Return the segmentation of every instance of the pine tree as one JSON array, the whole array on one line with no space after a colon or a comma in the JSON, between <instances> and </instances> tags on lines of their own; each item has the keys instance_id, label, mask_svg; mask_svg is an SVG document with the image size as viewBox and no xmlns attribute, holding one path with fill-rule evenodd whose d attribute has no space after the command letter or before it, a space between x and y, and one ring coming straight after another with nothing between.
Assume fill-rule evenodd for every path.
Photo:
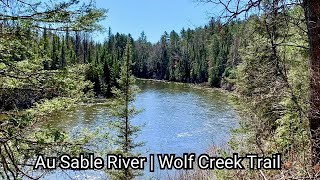
<instances>
[{"instance_id":1,"label":"pine tree","mask_svg":"<svg viewBox=\"0 0 320 180\"><path fill-rule=\"evenodd\" d=\"M134 115L138 113L138 112L132 104L134 100L137 89L135 85L135 80L132 74L132 45L131 40L129 37L127 43L125 50L124 62L122 64L120 73L120 77L118 80L119 88L114 88L113 93L117 99L114 106L116 109L112 111L112 115L118 118L117 120L112 123L112 127L116 129L117 137L115 141L117 148L115 153L121 154L125 157L128 157L137 155L134 151L135 147L143 145L140 143L135 143L134 140L138 133L140 128L131 124L130 119ZM114 176L117 179L132 179L139 174L130 169L124 169L116 172L112 172L110 176Z\"/></svg>"},{"instance_id":2,"label":"pine tree","mask_svg":"<svg viewBox=\"0 0 320 180\"><path fill-rule=\"evenodd\" d=\"M58 59L58 39L54 34L52 40L52 45L51 60L52 58L51 70L55 70L57 69Z\"/></svg>"},{"instance_id":3,"label":"pine tree","mask_svg":"<svg viewBox=\"0 0 320 180\"><path fill-rule=\"evenodd\" d=\"M43 62L44 70L48 70L49 68L49 63L47 59L46 55L50 53L48 53L49 49L49 43L47 31L47 28L44 28L43 37L42 36L43 52L43 56L45 59Z\"/></svg>"},{"instance_id":4,"label":"pine tree","mask_svg":"<svg viewBox=\"0 0 320 180\"><path fill-rule=\"evenodd\" d=\"M143 30L141 34L141 35L138 39L135 44L135 58L133 59L135 64L134 75L138 77L146 78L147 76L147 62L149 55L149 45L147 41L147 38Z\"/></svg>"},{"instance_id":5,"label":"pine tree","mask_svg":"<svg viewBox=\"0 0 320 180\"><path fill-rule=\"evenodd\" d=\"M75 36L75 43L74 48L75 46L75 51L76 63L80 64L81 62L81 56L80 58L81 54L80 45L81 47L80 43L81 45L80 34L78 31L76 31Z\"/></svg>"},{"instance_id":6,"label":"pine tree","mask_svg":"<svg viewBox=\"0 0 320 180\"><path fill-rule=\"evenodd\" d=\"M110 97L112 95L111 90L111 85L112 87L111 80L111 74L109 66L107 61L104 62L103 70L104 82L106 87L105 91L105 95L106 97Z\"/></svg>"},{"instance_id":7,"label":"pine tree","mask_svg":"<svg viewBox=\"0 0 320 180\"><path fill-rule=\"evenodd\" d=\"M168 41L169 37L167 32L163 32L165 33L163 34L160 41L161 51L160 66L160 79L164 79L168 80L169 78L169 70L168 66L169 62L168 43Z\"/></svg>"},{"instance_id":8,"label":"pine tree","mask_svg":"<svg viewBox=\"0 0 320 180\"><path fill-rule=\"evenodd\" d=\"M62 39L61 51L60 58L60 69L64 68L66 64L66 56L65 47L66 49L65 43L64 36Z\"/></svg>"},{"instance_id":9,"label":"pine tree","mask_svg":"<svg viewBox=\"0 0 320 180\"><path fill-rule=\"evenodd\" d=\"M70 64L74 64L76 63L75 56L75 52L73 48L72 42L73 38L71 35L70 37L69 28L67 28L65 36L65 44L66 60L66 65Z\"/></svg>"}]
</instances>

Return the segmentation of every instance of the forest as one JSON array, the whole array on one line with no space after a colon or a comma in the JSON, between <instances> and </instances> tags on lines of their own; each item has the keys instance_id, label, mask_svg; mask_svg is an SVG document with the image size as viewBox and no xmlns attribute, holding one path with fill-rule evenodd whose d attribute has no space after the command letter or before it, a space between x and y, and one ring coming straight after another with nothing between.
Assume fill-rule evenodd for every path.
<instances>
[{"instance_id":1,"label":"forest","mask_svg":"<svg viewBox=\"0 0 320 180\"><path fill-rule=\"evenodd\" d=\"M81 103L93 103L95 99L111 99L110 114L116 119L107 127L116 133L99 136L105 143L112 143L113 149L107 152L121 154L127 157L138 155L137 147L143 146L143 142L136 142L135 138L143 127L136 126L131 123L131 118L140 112L133 104L138 90L135 84L135 79L149 79L196 84L197 86L224 89L229 94L230 100L240 117L239 127L234 129L227 149L219 149L216 153L221 156L227 156L235 152L242 154L258 154L262 156L270 156L276 153L282 153L282 170L214 170L214 176L205 178L229 179L319 179L320 163L319 133L320 87L320 0L250 0L243 2L232 0L198 0L202 3L222 6L224 10L220 17L213 17L205 26L194 28L184 28L179 32L164 32L156 43L151 43L143 30L139 38L135 39L129 34L124 34L112 31L112 27L103 27L98 23L107 17L108 11L97 7L94 2L80 2L76 0L49 2L22 0L0 0L0 166L0 179L39 179L48 171L32 172L32 164L38 154L57 156L64 154L90 153L94 147L93 139L98 136L94 131L81 134L75 139L65 132L55 128L45 129L38 125L43 123L50 114L71 109ZM105 172L109 179L132 179L141 175L140 171L126 169ZM104 29L109 33L102 42L94 40L92 33ZM198 173L192 179L204 179ZM180 175L178 179L189 179Z\"/></svg>"}]
</instances>

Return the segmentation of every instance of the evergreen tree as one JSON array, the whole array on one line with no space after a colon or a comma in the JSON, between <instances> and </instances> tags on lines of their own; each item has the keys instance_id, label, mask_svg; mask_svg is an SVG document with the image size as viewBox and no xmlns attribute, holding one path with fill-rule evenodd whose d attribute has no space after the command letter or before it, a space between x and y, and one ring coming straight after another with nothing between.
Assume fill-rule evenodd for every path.
<instances>
[{"instance_id":1,"label":"evergreen tree","mask_svg":"<svg viewBox=\"0 0 320 180\"><path fill-rule=\"evenodd\" d=\"M168 80L169 78L169 70L168 66L169 60L168 43L168 39L169 39L167 32L164 32L164 33L161 37L160 41L161 53L159 65L160 65L160 78L158 79L164 79Z\"/></svg>"},{"instance_id":2,"label":"evergreen tree","mask_svg":"<svg viewBox=\"0 0 320 180\"><path fill-rule=\"evenodd\" d=\"M44 28L44 30L42 40L43 49L42 53L43 51L43 56L42 56L44 59L43 65L45 70L48 70L49 68L48 56L47 58L46 55L49 54L49 42L48 37L47 28Z\"/></svg>"},{"instance_id":3,"label":"evergreen tree","mask_svg":"<svg viewBox=\"0 0 320 180\"><path fill-rule=\"evenodd\" d=\"M138 133L140 128L131 124L131 118L138 112L132 104L134 100L137 89L135 85L135 79L132 74L132 48L131 39L128 38L127 43L125 50L125 54L123 62L121 66L119 82L119 88L113 88L113 93L117 99L114 105L116 109L111 113L118 119L112 123L112 127L116 130L117 137L115 140L115 144L117 148L114 153L121 154L125 157L129 157L137 155L134 150L137 146L141 146L141 143L135 143L134 140ZM116 179L132 179L138 174L131 169L123 169L116 172L111 173L112 176L116 177Z\"/></svg>"},{"instance_id":4,"label":"evergreen tree","mask_svg":"<svg viewBox=\"0 0 320 180\"><path fill-rule=\"evenodd\" d=\"M65 40L63 36L62 39L61 51L60 58L60 69L64 68L66 65L66 55L65 48L66 50Z\"/></svg>"},{"instance_id":5,"label":"evergreen tree","mask_svg":"<svg viewBox=\"0 0 320 180\"><path fill-rule=\"evenodd\" d=\"M51 66L51 70L55 70L57 69L58 61L59 61L58 50L59 50L58 45L59 41L57 36L56 38L56 35L53 34L52 41L52 48L51 57L52 61Z\"/></svg>"},{"instance_id":6,"label":"evergreen tree","mask_svg":"<svg viewBox=\"0 0 320 180\"><path fill-rule=\"evenodd\" d=\"M135 62L134 75L138 77L147 78L147 61L149 57L150 50L149 49L149 43L147 42L147 38L144 32L144 30L141 34L141 35L135 43L135 48L134 46L135 51L134 64Z\"/></svg>"},{"instance_id":7,"label":"evergreen tree","mask_svg":"<svg viewBox=\"0 0 320 180\"><path fill-rule=\"evenodd\" d=\"M107 61L104 62L103 70L104 74L103 73L104 79L104 83L106 87L105 92L105 96L107 97L111 97L112 93L111 92L112 88L111 77L111 73L109 65Z\"/></svg>"}]
</instances>

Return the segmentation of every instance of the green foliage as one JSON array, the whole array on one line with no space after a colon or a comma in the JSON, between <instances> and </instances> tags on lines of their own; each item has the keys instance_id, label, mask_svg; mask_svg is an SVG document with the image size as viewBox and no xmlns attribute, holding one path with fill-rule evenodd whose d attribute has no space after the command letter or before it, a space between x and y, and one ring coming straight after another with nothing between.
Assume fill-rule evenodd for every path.
<instances>
[{"instance_id":1,"label":"green foliage","mask_svg":"<svg viewBox=\"0 0 320 180\"><path fill-rule=\"evenodd\" d=\"M233 39L236 34L235 28L236 29L241 26L234 22L227 24L223 29L221 24L219 21L211 20L208 26L201 28L182 30L180 35L173 30L169 35L165 32L162 36L159 42L155 44L147 43L144 33L135 43L134 72L135 77L161 79L181 82L204 83L209 83L210 86L217 87L224 85L221 81L224 77L225 69L235 67L237 64L227 62L235 61L231 55L237 54L237 44L233 44ZM234 46L231 52L231 46ZM233 84L229 84L231 87Z\"/></svg>"},{"instance_id":2,"label":"green foliage","mask_svg":"<svg viewBox=\"0 0 320 180\"><path fill-rule=\"evenodd\" d=\"M0 136L0 175L3 179L18 178L25 173L16 166L34 160L36 153L58 155L64 152L75 154L85 152L81 145L88 144L94 135L92 133L84 134L76 141L70 139L66 133L55 129L43 129L38 127L38 123L43 123L46 116L55 112L69 109L79 102L86 100L94 95L98 96L115 97L110 114L114 116L109 129L115 133L106 135L108 139L113 135L113 147L108 151L128 157L140 155L134 149L143 144L133 141L141 128L132 125L130 120L139 112L133 105L137 89L134 84L134 77L162 79L181 82L206 83L214 87L221 87L231 90L236 89L237 96L235 102L241 116L240 128L234 131L236 135L230 142L230 147L235 151L242 153L257 153L265 156L277 152L283 153L283 161L294 164L295 175L303 177L307 172L297 166L306 167L309 161L307 154L310 146L308 130L309 92L309 78L307 59L306 43L305 25L300 19L303 15L302 8L294 7L283 11L273 9L267 0L262 5L264 12L258 16L251 16L247 21L233 21L224 25L218 20L212 19L206 26L193 29L183 29L179 34L174 31L169 33L165 32L157 43L153 44L148 41L143 31L138 40L134 41L131 36L117 33L113 35L110 27L108 37L103 43L95 43L87 32L102 28L96 23L105 17L105 10L96 8L92 2L82 5L76 0L54 2L25 4L24 0L14 1L17 6L11 11L0 9L1 24L0 31L0 111L6 111L6 117L0 120L1 131ZM111 178L120 179L132 179L140 173L128 169L108 172ZM253 170L235 177L261 177ZM279 177L277 173L263 172L272 179ZM218 178L230 178L228 173L220 172ZM63 30L65 35L55 32ZM17 10L23 14L13 14Z\"/></svg>"},{"instance_id":3,"label":"green foliage","mask_svg":"<svg viewBox=\"0 0 320 180\"><path fill-rule=\"evenodd\" d=\"M288 177L305 177L310 159L310 153L309 149L310 145L308 129L309 93L308 68L306 47L306 35L303 30L304 26L301 30L294 25L285 22L303 15L297 6L293 9L276 15L270 16L261 15L261 17L253 16L245 23L246 33L243 38L239 53L241 61L237 67L235 83L237 95L235 103L241 117L241 125L237 131L235 136L231 143L234 151L242 153L257 153L266 156L276 153L281 153L284 164L288 165L285 170L274 172L263 171L265 177L276 179L283 176ZM237 175L254 178L259 176L259 172L253 171L246 171ZM235 174L226 174L232 177Z\"/></svg>"},{"instance_id":4,"label":"green foliage","mask_svg":"<svg viewBox=\"0 0 320 180\"><path fill-rule=\"evenodd\" d=\"M116 118L110 123L111 130L115 131L115 135L114 142L115 148L113 153L117 154L121 154L125 157L130 157L140 155L134 151L135 148L142 145L141 143L135 143L134 140L140 130L140 128L131 124L130 119L138 113L139 111L135 109L132 103L134 102L135 96L138 90L135 84L135 79L132 73L132 55L133 57L132 49L132 45L129 38L125 50L123 62L121 66L120 77L118 80L119 87L117 88L114 87L112 91L116 99L113 103L114 108L111 112L111 115ZM140 174L130 169L122 169L124 170L113 171L109 172L111 177L117 179L131 179Z\"/></svg>"},{"instance_id":5,"label":"green foliage","mask_svg":"<svg viewBox=\"0 0 320 180\"><path fill-rule=\"evenodd\" d=\"M50 129L39 128L39 124L44 123L47 116L56 111L67 110L79 102L83 101L92 96L91 90L93 86L91 82L85 80L88 65L76 64L74 60L79 54L73 53L72 37L68 34L68 30L87 31L92 31L100 28L97 22L104 17L105 10L95 8L93 3L79 5L79 1L74 0L54 2L35 2L22 0L9 2L15 6L8 5L4 1L1 6L7 6L0 9L1 26L0 31L0 111L6 115L0 119L0 157L0 178L5 179L18 179L22 177L33 179L29 173L32 167L26 165L35 160L37 154L44 154L50 156L57 156L62 153L75 152L83 152L82 144L87 143L86 138L75 141L71 140L66 133L56 129ZM67 30L66 37L61 36L52 30ZM44 32L38 33L42 28Z\"/></svg>"}]
</instances>

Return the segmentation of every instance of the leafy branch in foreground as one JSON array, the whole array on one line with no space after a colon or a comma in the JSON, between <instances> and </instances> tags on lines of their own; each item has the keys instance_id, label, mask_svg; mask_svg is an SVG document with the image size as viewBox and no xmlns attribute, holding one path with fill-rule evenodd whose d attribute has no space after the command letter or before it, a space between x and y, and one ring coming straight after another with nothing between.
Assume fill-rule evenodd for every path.
<instances>
[{"instance_id":1,"label":"leafy branch in foreground","mask_svg":"<svg viewBox=\"0 0 320 180\"><path fill-rule=\"evenodd\" d=\"M43 29L47 26L49 26L48 30L54 30L65 31L68 29L74 31L92 31L103 28L97 23L104 19L107 11L104 9L100 9L96 8L93 1L89 1L89 3L85 3L81 4L79 0L71 0L58 2L56 1L43 1L21 0L15 0L11 1L0 1L0 21L9 24L14 24L14 22L19 22L29 27L34 28L38 28Z\"/></svg>"},{"instance_id":2,"label":"leafy branch in foreground","mask_svg":"<svg viewBox=\"0 0 320 180\"><path fill-rule=\"evenodd\" d=\"M94 3L85 4L79 5L80 1L75 0L54 2L52 1L13 0L9 1L0 1L0 109L1 113L0 124L0 177L4 179L17 179L25 177L32 179L40 178L43 172L31 172L33 162L39 153L47 155L57 156L62 153L77 153L85 151L81 146L89 141L86 137L78 141L70 140L67 134L59 130L41 128L39 124L43 123L46 119L45 117L58 110L65 110L89 96L92 88L92 83L85 80L85 74L87 69L87 65L73 65L65 63L66 52L71 52L64 50L64 46L71 45L62 43L62 48L57 45L57 35L47 33L45 27L50 30L91 31L102 28L97 23L104 18L105 10L95 8ZM39 41L39 28L44 29L42 42ZM49 70L47 62L53 62ZM50 51L48 49L54 44L54 50ZM61 64L56 62L58 56L61 60ZM54 67L57 64L62 65L58 68Z\"/></svg>"}]
</instances>

